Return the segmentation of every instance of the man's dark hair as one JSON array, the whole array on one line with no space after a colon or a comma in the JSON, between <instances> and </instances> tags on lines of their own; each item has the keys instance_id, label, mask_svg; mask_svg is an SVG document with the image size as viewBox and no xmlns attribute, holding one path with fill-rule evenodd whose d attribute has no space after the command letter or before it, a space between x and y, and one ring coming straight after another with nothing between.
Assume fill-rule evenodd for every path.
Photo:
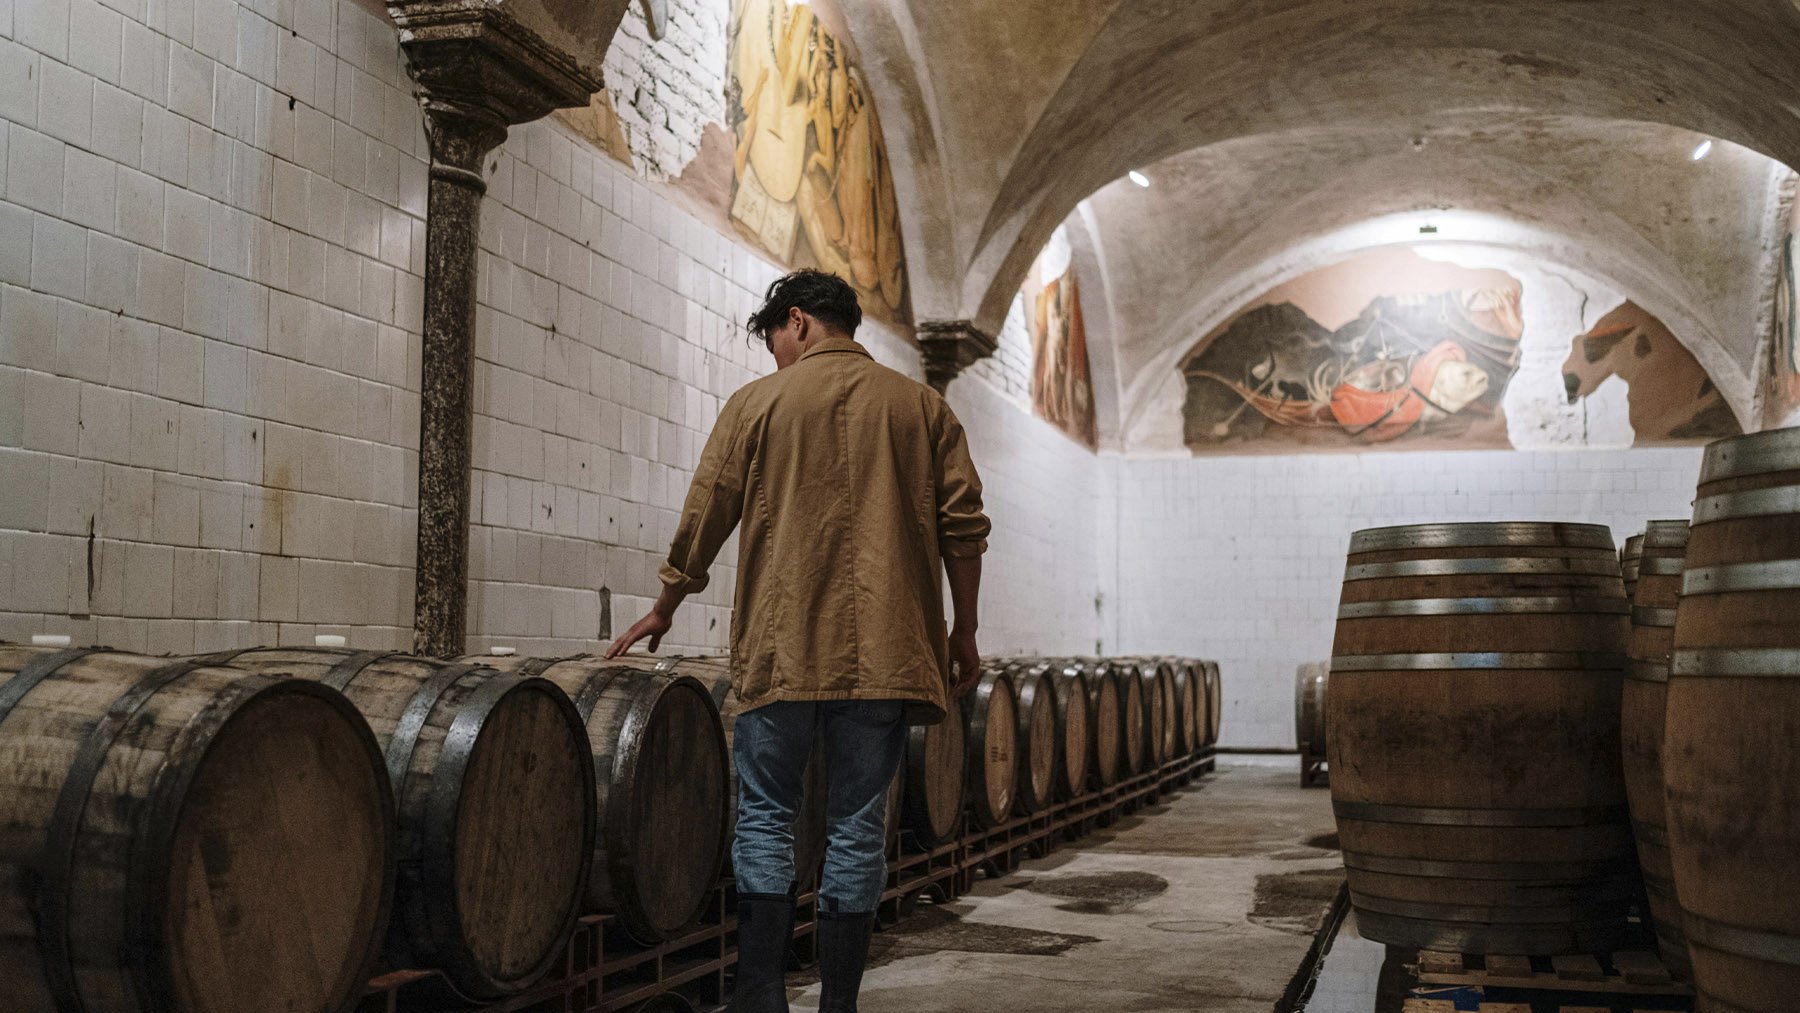
<instances>
[{"instance_id":1,"label":"man's dark hair","mask_svg":"<svg viewBox=\"0 0 1800 1013\"><path fill-rule=\"evenodd\" d=\"M852 337L862 321L862 313L856 293L845 281L835 274L812 269L803 269L784 276L773 282L767 291L764 304L747 319L749 335L768 344L770 334L786 323L791 308L797 307L827 326Z\"/></svg>"}]
</instances>

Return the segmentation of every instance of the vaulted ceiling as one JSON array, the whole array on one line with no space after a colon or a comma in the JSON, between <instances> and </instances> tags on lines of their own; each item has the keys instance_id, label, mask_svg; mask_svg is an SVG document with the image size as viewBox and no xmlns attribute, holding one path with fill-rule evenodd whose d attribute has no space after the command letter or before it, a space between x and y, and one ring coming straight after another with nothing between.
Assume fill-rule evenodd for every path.
<instances>
[{"instance_id":1,"label":"vaulted ceiling","mask_svg":"<svg viewBox=\"0 0 1800 1013\"><path fill-rule=\"evenodd\" d=\"M844 6L880 104L904 220L916 314L923 319L970 319L996 329L1036 253L1059 223L1079 225L1106 277L1111 362L1095 370L1116 382L1119 423L1177 355L1234 300L1334 249L1358 244L1357 223L1445 207L1513 224L1513 243L1619 284L1677 328L1745 416L1772 269L1773 199L1782 166L1800 164L1800 17L1793 0L864 0ZM1700 164L1687 155L1705 137L1731 142ZM1116 181L1136 167L1152 175L1150 191Z\"/></svg>"}]
</instances>

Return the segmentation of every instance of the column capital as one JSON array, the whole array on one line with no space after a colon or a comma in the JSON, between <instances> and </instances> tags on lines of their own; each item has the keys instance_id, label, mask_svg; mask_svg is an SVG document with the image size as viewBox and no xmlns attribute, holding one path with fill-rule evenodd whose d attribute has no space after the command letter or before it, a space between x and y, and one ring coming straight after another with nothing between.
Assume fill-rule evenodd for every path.
<instances>
[{"instance_id":1,"label":"column capital","mask_svg":"<svg viewBox=\"0 0 1800 1013\"><path fill-rule=\"evenodd\" d=\"M498 145L508 126L541 118L553 109L584 105L603 84L599 64L620 16L606 17L606 8L625 6L618 0L595 3L594 21L607 23L606 35L596 41L557 32L560 38L549 38L538 28L554 24L543 0L393 0L387 8L400 30L400 42L428 117L453 115L466 123L483 123L482 129L456 132L485 139L498 130Z\"/></svg>"},{"instance_id":2,"label":"column capital","mask_svg":"<svg viewBox=\"0 0 1800 1013\"><path fill-rule=\"evenodd\" d=\"M927 382L941 393L945 392L950 382L969 366L994 354L997 349L996 339L981 330L972 321L966 320L920 321L916 326L917 338L921 348Z\"/></svg>"}]
</instances>

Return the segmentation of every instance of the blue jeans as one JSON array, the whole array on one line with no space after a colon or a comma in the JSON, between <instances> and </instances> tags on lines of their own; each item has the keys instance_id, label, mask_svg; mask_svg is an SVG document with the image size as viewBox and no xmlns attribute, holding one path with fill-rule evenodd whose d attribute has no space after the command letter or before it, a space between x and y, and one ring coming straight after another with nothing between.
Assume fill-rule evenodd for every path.
<instances>
[{"instance_id":1,"label":"blue jeans","mask_svg":"<svg viewBox=\"0 0 1800 1013\"><path fill-rule=\"evenodd\" d=\"M732 865L740 893L787 894L794 880L794 825L806 767L816 736L822 736L827 784L827 845L819 896L821 910L850 913L873 912L885 884L886 842L885 811L887 792L903 758L907 737L901 700L852 700L819 702L785 701L768 704L737 716L733 730L733 750L740 795Z\"/></svg>"}]
</instances>

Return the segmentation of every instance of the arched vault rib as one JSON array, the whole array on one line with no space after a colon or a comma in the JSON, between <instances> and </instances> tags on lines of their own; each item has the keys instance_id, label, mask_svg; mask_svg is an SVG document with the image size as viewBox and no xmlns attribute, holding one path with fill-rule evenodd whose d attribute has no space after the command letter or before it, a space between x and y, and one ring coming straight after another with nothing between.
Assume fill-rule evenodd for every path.
<instances>
[{"instance_id":1,"label":"arched vault rib","mask_svg":"<svg viewBox=\"0 0 1800 1013\"><path fill-rule=\"evenodd\" d=\"M915 83L929 80L935 161L922 172L937 174L942 185L902 184L908 245L922 315L970 317L996 327L1037 249L1080 198L1130 168L1234 137L1329 125L1369 129L1418 130L1447 115L1526 116L1547 113L1663 123L1728 139L1792 164L1800 161L1800 60L1800 15L1789 0L1651 0L1625 8L1607 0L1097 0L1053 5L976 0L875 0L846 6L860 46L891 81L906 61ZM894 32L871 27L903 20L916 27L917 44L908 53ZM888 124L918 118L882 107ZM1005 78L1005 87L980 88L981 76Z\"/></svg>"}]
</instances>

